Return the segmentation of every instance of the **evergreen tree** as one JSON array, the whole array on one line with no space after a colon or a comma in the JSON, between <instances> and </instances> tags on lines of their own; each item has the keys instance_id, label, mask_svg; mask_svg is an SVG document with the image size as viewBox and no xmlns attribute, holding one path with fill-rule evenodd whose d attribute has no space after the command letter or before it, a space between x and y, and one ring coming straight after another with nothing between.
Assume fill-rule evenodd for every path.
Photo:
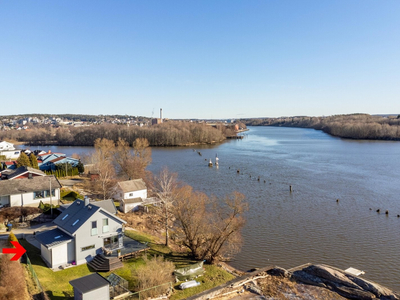
<instances>
[{"instance_id":1,"label":"evergreen tree","mask_svg":"<svg viewBox=\"0 0 400 300\"><path fill-rule=\"evenodd\" d=\"M27 155L23 152L22 151L19 157L16 162L16 164L17 168L23 166L31 167L31 164L29 159Z\"/></svg>"},{"instance_id":2,"label":"evergreen tree","mask_svg":"<svg viewBox=\"0 0 400 300\"><path fill-rule=\"evenodd\" d=\"M36 156L32 153L31 153L29 157L29 160L32 167L36 169L40 169L39 168Z\"/></svg>"},{"instance_id":3,"label":"evergreen tree","mask_svg":"<svg viewBox=\"0 0 400 300\"><path fill-rule=\"evenodd\" d=\"M79 164L78 162L77 167L79 173L84 173L84 167L83 163L79 160Z\"/></svg>"}]
</instances>

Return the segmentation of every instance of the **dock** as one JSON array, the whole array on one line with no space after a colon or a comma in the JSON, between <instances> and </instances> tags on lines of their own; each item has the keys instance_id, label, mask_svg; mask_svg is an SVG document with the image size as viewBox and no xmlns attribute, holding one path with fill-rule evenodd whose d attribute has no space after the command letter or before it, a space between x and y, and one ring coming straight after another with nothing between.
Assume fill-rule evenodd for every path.
<instances>
[{"instance_id":1,"label":"dock","mask_svg":"<svg viewBox=\"0 0 400 300\"><path fill-rule=\"evenodd\" d=\"M230 139L242 139L245 137L242 135L235 135L233 136L228 136L225 138Z\"/></svg>"}]
</instances>

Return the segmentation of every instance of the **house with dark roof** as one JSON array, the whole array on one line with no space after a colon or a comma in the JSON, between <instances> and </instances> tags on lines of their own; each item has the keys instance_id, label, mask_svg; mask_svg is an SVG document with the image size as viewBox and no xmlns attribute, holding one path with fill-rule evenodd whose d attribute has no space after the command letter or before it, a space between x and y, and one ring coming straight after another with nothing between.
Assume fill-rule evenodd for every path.
<instances>
[{"instance_id":1,"label":"house with dark roof","mask_svg":"<svg viewBox=\"0 0 400 300\"><path fill-rule=\"evenodd\" d=\"M51 175L52 176L45 176L29 177L24 179L12 180L0 180L0 206L33 206L37 207L40 203L40 202L58 204L60 197L60 191L61 185L55 176Z\"/></svg>"},{"instance_id":2,"label":"house with dark roof","mask_svg":"<svg viewBox=\"0 0 400 300\"><path fill-rule=\"evenodd\" d=\"M119 209L125 213L137 210L140 205L147 199L147 188L145 182L141 179L137 179L135 180L131 180L119 182L117 184L115 187L114 199L119 201L120 203Z\"/></svg>"},{"instance_id":3,"label":"house with dark roof","mask_svg":"<svg viewBox=\"0 0 400 300\"><path fill-rule=\"evenodd\" d=\"M72 264L80 265L92 261L97 254L102 254L106 250L114 251L123 248L123 226L126 222L103 208L90 203L88 198L84 201L80 200L76 200L53 221L57 226L57 228L36 235L36 239L41 243L41 255L45 262L53 269Z\"/></svg>"},{"instance_id":4,"label":"house with dark roof","mask_svg":"<svg viewBox=\"0 0 400 300\"><path fill-rule=\"evenodd\" d=\"M101 300L109 300L110 296L109 281L97 273L92 273L92 274L82 277L73 280L69 282L73 287L74 293L74 299L77 300L94 300L92 299Z\"/></svg>"},{"instance_id":5,"label":"house with dark roof","mask_svg":"<svg viewBox=\"0 0 400 300\"><path fill-rule=\"evenodd\" d=\"M25 166L21 166L21 167L14 169L8 169L1 172L1 180L6 180L19 179L30 178L38 176L45 176L47 175L43 172L37 169Z\"/></svg>"}]
</instances>

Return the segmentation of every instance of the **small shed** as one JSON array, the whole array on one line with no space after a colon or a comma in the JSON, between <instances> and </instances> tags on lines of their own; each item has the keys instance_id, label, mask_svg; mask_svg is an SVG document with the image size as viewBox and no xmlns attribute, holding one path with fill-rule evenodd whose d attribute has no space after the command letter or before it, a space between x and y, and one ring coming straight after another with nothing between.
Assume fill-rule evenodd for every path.
<instances>
[{"instance_id":1,"label":"small shed","mask_svg":"<svg viewBox=\"0 0 400 300\"><path fill-rule=\"evenodd\" d=\"M109 284L108 280L97 273L95 273L73 280L69 282L73 287L74 293L74 300L90 300L94 299L99 300L110 300L110 293Z\"/></svg>"}]
</instances>

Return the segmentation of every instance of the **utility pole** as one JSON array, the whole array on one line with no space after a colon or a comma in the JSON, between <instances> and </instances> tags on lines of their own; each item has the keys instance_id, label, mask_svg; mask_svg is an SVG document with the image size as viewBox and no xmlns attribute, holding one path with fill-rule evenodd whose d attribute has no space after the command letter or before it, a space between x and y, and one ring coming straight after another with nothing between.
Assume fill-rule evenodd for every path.
<instances>
[{"instance_id":1,"label":"utility pole","mask_svg":"<svg viewBox=\"0 0 400 300\"><path fill-rule=\"evenodd\" d=\"M52 191L51 180L51 176L49 177L50 189L50 200L51 214L51 218L53 218L53 214L52 201Z\"/></svg>"}]
</instances>

